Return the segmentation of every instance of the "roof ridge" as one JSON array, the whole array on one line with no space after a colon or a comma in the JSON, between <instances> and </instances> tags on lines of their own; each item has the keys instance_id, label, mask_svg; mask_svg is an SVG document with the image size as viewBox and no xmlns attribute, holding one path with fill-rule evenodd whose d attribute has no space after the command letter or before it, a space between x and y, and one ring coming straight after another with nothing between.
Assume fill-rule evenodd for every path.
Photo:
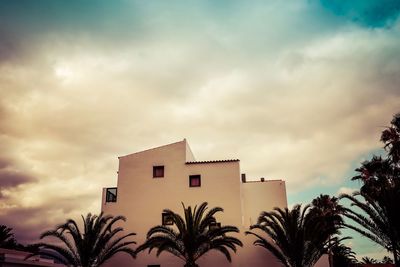
<instances>
[{"instance_id":1,"label":"roof ridge","mask_svg":"<svg viewBox=\"0 0 400 267\"><path fill-rule=\"evenodd\" d=\"M223 160L214 160L198 161L193 161L185 162L185 164L201 164L214 163L218 163L233 162L237 162L241 160L237 159L225 159Z\"/></svg>"}]
</instances>

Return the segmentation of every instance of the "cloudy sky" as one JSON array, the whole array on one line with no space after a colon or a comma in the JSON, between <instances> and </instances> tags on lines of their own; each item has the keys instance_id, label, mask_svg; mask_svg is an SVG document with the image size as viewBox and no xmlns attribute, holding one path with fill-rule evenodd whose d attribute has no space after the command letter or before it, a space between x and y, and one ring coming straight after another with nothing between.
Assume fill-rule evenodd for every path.
<instances>
[{"instance_id":1,"label":"cloudy sky","mask_svg":"<svg viewBox=\"0 0 400 267\"><path fill-rule=\"evenodd\" d=\"M0 164L0 223L13 227L19 242L35 241L39 234L70 217L75 218L89 211L100 212L101 187L116 185L117 156L181 140L186 138L198 160L234 158L241 158L241 167L250 179L286 179L289 204L309 201L320 193L337 194L355 189L360 185L349 181L355 168L374 153L381 153L380 133L400 107L400 1L386 0L206 1L70 1L52 0L28 1L0 0ZM383 252L353 234L352 244L357 253L372 255Z\"/></svg>"}]
</instances>

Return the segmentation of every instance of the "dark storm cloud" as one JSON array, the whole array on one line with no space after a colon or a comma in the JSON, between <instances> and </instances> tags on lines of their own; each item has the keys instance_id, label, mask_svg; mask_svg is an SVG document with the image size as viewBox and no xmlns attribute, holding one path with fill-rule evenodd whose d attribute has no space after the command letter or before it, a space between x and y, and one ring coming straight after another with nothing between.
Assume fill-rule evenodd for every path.
<instances>
[{"instance_id":1,"label":"dark storm cloud","mask_svg":"<svg viewBox=\"0 0 400 267\"><path fill-rule=\"evenodd\" d=\"M21 184L29 183L33 182L37 180L36 178L28 174L22 173L18 171L14 170L12 170L0 169L0 186L1 184L0 190L6 188L13 187L17 186Z\"/></svg>"},{"instance_id":2,"label":"dark storm cloud","mask_svg":"<svg viewBox=\"0 0 400 267\"><path fill-rule=\"evenodd\" d=\"M398 18L400 11L400 1L396 0L354 0L350 1L336 0L321 0L322 5L333 12L338 15L367 27L379 27L390 26Z\"/></svg>"},{"instance_id":3,"label":"dark storm cloud","mask_svg":"<svg viewBox=\"0 0 400 267\"><path fill-rule=\"evenodd\" d=\"M23 171L14 166L13 161L2 157L0 160L0 199L3 199L7 197L4 193L4 190L8 190L23 184L28 184L37 181L37 178L33 175ZM3 153L5 152L7 151L3 151Z\"/></svg>"},{"instance_id":4,"label":"dark storm cloud","mask_svg":"<svg viewBox=\"0 0 400 267\"><path fill-rule=\"evenodd\" d=\"M25 243L30 243L38 239L39 235L47 229L51 227L50 223L45 220L40 221L40 223L34 224L28 223L33 220L41 218L44 216L49 216L48 212L43 208L24 208L12 209L4 214L0 214L0 219L1 223L13 229L13 232L18 242Z\"/></svg>"},{"instance_id":5,"label":"dark storm cloud","mask_svg":"<svg viewBox=\"0 0 400 267\"><path fill-rule=\"evenodd\" d=\"M86 212L96 213L96 211L86 210L86 207L81 206L82 202L90 201L95 196L88 194L82 194L82 195L71 197L58 197L56 201L46 203L38 207L11 207L0 213L0 223L12 228L16 238L20 242L26 244L38 241L40 234L45 231L49 230L71 218L78 222L79 225L81 222L81 214L85 215ZM72 211L77 209L78 206L80 211L73 213ZM59 218L54 218L56 213L58 214Z\"/></svg>"}]
</instances>

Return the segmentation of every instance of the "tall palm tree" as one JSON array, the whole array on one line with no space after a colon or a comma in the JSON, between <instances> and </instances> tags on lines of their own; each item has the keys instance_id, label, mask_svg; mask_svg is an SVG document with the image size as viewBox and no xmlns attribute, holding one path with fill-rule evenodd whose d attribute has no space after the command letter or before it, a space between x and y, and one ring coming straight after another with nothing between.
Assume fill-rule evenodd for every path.
<instances>
[{"instance_id":1,"label":"tall palm tree","mask_svg":"<svg viewBox=\"0 0 400 267\"><path fill-rule=\"evenodd\" d=\"M43 243L35 244L41 248L39 252L31 254L28 258L37 255L42 255L50 257L68 266L81 267L94 267L99 266L119 252L123 252L135 257L135 251L128 246L136 243L133 241L128 241L125 239L136 234L134 233L122 234L124 228L120 227L114 227L114 223L127 220L122 216L114 216L100 214L99 216L89 213L86 217L82 216L83 222L83 231L80 230L77 224L74 220L70 219L65 223L56 227L54 230L50 230L43 233L40 238L52 237L57 239L62 245L41 242Z\"/></svg>"},{"instance_id":2,"label":"tall palm tree","mask_svg":"<svg viewBox=\"0 0 400 267\"><path fill-rule=\"evenodd\" d=\"M150 229L147 234L147 239L144 244L138 247L137 252L149 249L149 254L153 249L157 249L157 257L164 251L172 254L185 262L185 267L192 267L197 266L196 261L209 251L214 250L221 252L225 256L228 261L232 261L229 249L236 253L236 246L243 246L242 242L238 239L232 236L226 235L233 232L238 233L238 228L233 226L216 226L216 221L215 214L224 210L220 207L215 207L206 212L208 203L204 202L198 208L196 205L193 211L190 205L187 209L183 203L184 217L168 209L163 211L166 215L173 223L176 227L171 227L163 225L156 226Z\"/></svg>"},{"instance_id":3,"label":"tall palm tree","mask_svg":"<svg viewBox=\"0 0 400 267\"><path fill-rule=\"evenodd\" d=\"M343 220L342 215L345 209L339 203L339 199L333 196L334 197L324 194L320 194L317 198L313 199L311 203L311 210L316 216L320 217L323 223L330 225L332 227L343 225ZM329 258L329 264L334 266L332 250L328 250ZM332 240L332 236L329 236L329 242L336 243L334 241L338 239Z\"/></svg>"},{"instance_id":4,"label":"tall palm tree","mask_svg":"<svg viewBox=\"0 0 400 267\"><path fill-rule=\"evenodd\" d=\"M395 195L391 190L387 190L387 192L381 197L390 201L378 201L370 196L357 192L352 195L342 195L341 198L351 200L351 207L357 207L360 211L354 209L346 208L345 216L355 222L356 224L352 224L346 223L345 226L357 232L383 247L388 251L393 253L396 266L400 266L400 241L399 237L400 231L399 218L399 214L395 214L396 210L398 213L398 203L400 203L400 193L399 189ZM360 195L365 200L359 199ZM396 200L389 200L390 199L398 199ZM383 205L382 203L387 203Z\"/></svg>"},{"instance_id":5,"label":"tall palm tree","mask_svg":"<svg viewBox=\"0 0 400 267\"><path fill-rule=\"evenodd\" d=\"M270 212L262 212L258 219L257 224L251 226L250 230L259 230L267 234L268 237L264 237L257 233L252 231L245 232L258 238L254 241L254 245L263 247L271 252L286 267L312 267L324 253L326 253L329 247L335 244L329 241L329 237L338 233L339 226L325 223L315 212L311 212L311 208L309 204L302 209L300 205L296 205L290 210L287 208L283 209L277 208Z\"/></svg>"},{"instance_id":6,"label":"tall palm tree","mask_svg":"<svg viewBox=\"0 0 400 267\"><path fill-rule=\"evenodd\" d=\"M343 221L341 215L344 210L341 204L339 204L339 199L333 196L332 198L331 196L324 194L320 194L319 196L312 200L311 205L312 210L313 212L317 212L319 216L321 216L327 219L332 219L337 221L332 221L329 223L336 223L334 224L340 223Z\"/></svg>"},{"instance_id":7,"label":"tall palm tree","mask_svg":"<svg viewBox=\"0 0 400 267\"><path fill-rule=\"evenodd\" d=\"M346 208L344 215L357 224L346 224L347 227L356 231L376 243L380 245L393 254L394 261L396 266L400 267L400 214L398 211L398 203L400 203L400 114L396 114L393 119L390 126L382 132L381 139L388 154L386 158L379 156L374 156L371 160L363 162L361 166L355 170L359 173L351 179L361 181L362 185L359 191L351 195L345 194L340 197L349 200L352 207L356 207L357 210Z\"/></svg>"},{"instance_id":8,"label":"tall palm tree","mask_svg":"<svg viewBox=\"0 0 400 267\"><path fill-rule=\"evenodd\" d=\"M338 244L334 246L333 246L331 250L332 252L332 265L330 266L337 267L343 267L354 266L357 262L357 260L355 256L356 255L354 251L349 247L346 246L342 244Z\"/></svg>"},{"instance_id":9,"label":"tall palm tree","mask_svg":"<svg viewBox=\"0 0 400 267\"><path fill-rule=\"evenodd\" d=\"M400 162L400 113L399 113L395 115L394 115L390 126L385 129L382 133L381 138L380 140L385 144L384 148L388 151L388 154L392 161L398 163Z\"/></svg>"}]
</instances>

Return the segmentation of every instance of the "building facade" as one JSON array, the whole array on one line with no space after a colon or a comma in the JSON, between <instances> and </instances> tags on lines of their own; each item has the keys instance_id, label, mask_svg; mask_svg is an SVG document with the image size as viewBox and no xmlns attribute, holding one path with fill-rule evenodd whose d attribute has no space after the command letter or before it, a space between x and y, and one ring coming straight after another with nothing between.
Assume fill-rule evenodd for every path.
<instances>
[{"instance_id":1,"label":"building facade","mask_svg":"<svg viewBox=\"0 0 400 267\"><path fill-rule=\"evenodd\" d=\"M253 246L254 237L243 235L249 226L255 223L261 211L271 210L275 207L287 208L287 202L285 182L281 180L266 180L262 178L257 181L247 181L245 175L241 173L239 160L196 161L186 140L120 157L119 163L117 187L103 188L102 205L102 210L105 214L124 215L128 220L122 225L126 231L137 233L134 240L141 245L145 240L147 231L152 227L163 223L162 211L166 208L182 214L182 202L187 206L194 206L206 201L210 208L217 206L224 208L224 212L216 214L217 220L223 225L233 225L239 228L240 232L237 236L244 244L232 258L232 263L228 262L220 252L210 252L198 261L199 266L217 266L221 267L236 266L267 266L281 266L274 257L262 248ZM108 263L108 266L153 266L171 267L184 266L180 259L164 253L158 258L153 251L150 255L147 251L141 253L135 261L128 256L118 255Z\"/></svg>"}]
</instances>

